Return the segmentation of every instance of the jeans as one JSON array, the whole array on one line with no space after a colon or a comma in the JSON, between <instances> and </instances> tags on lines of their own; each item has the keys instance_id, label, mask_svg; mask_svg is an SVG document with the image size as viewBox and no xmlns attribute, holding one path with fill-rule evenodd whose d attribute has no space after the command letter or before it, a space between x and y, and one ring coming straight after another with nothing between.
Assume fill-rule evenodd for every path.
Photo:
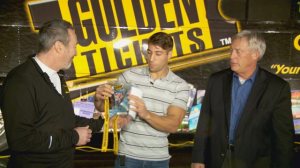
<instances>
[{"instance_id":1,"label":"jeans","mask_svg":"<svg viewBox=\"0 0 300 168\"><path fill-rule=\"evenodd\" d=\"M117 156L117 159L115 161L115 168L169 168L169 160L157 161L139 160L123 156Z\"/></svg>"}]
</instances>

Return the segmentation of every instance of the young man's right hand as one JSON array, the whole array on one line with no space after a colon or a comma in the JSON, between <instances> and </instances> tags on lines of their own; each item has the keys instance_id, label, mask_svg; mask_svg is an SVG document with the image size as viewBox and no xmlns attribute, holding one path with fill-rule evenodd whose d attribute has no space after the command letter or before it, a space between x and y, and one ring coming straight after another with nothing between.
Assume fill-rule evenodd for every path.
<instances>
[{"instance_id":1,"label":"young man's right hand","mask_svg":"<svg viewBox=\"0 0 300 168\"><path fill-rule=\"evenodd\" d=\"M95 92L95 97L96 101L99 100L103 100L108 97L111 97L113 93L114 93L111 85L107 84L103 84L103 85L98 86Z\"/></svg>"},{"instance_id":2,"label":"young man's right hand","mask_svg":"<svg viewBox=\"0 0 300 168\"><path fill-rule=\"evenodd\" d=\"M103 112L104 108L103 102L107 97L111 97L114 92L113 93L113 89L111 85L107 84L103 84L103 85L98 86L95 92L95 99L94 103L97 110L101 112Z\"/></svg>"}]
</instances>

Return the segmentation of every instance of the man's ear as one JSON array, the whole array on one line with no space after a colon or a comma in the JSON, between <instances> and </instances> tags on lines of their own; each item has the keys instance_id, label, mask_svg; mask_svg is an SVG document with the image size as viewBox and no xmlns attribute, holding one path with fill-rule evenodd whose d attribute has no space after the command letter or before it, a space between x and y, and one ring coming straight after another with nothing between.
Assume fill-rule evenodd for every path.
<instances>
[{"instance_id":1,"label":"man's ear","mask_svg":"<svg viewBox=\"0 0 300 168\"><path fill-rule=\"evenodd\" d=\"M254 51L252 54L254 59L258 61L260 60L260 54L258 50Z\"/></svg>"},{"instance_id":2,"label":"man's ear","mask_svg":"<svg viewBox=\"0 0 300 168\"><path fill-rule=\"evenodd\" d=\"M56 41L53 46L55 50L57 53L61 53L63 49L63 47L64 47L62 42L60 41Z\"/></svg>"}]
</instances>

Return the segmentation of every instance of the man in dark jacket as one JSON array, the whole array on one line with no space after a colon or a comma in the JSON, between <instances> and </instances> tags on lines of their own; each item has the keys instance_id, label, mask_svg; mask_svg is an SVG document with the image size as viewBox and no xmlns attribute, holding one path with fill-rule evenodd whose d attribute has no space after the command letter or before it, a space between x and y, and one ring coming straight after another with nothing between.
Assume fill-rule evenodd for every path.
<instances>
[{"instance_id":1,"label":"man in dark jacket","mask_svg":"<svg viewBox=\"0 0 300 168\"><path fill-rule=\"evenodd\" d=\"M12 70L7 76L4 82L1 108L5 124L5 129L9 147L11 151L11 156L7 167L22 168L38 168L42 167L69 168L73 167L73 158L75 146L84 145L90 141L92 131L99 131L102 127L103 123L102 119L96 120L83 118L75 116L67 87L61 70L69 68L76 53L77 38L74 29L70 23L62 20L54 20L44 24L39 31L39 50L36 55Z\"/></svg>"},{"instance_id":2,"label":"man in dark jacket","mask_svg":"<svg viewBox=\"0 0 300 168\"><path fill-rule=\"evenodd\" d=\"M192 159L192 168L276 168L291 168L293 155L293 141L294 131L291 108L291 96L289 84L279 77L259 67L257 63L262 57L265 51L266 47L265 41L259 34L246 30L237 34L233 39L231 46L230 69L223 70L212 75L209 80L207 89L202 107L196 134L195 135Z\"/></svg>"}]
</instances>

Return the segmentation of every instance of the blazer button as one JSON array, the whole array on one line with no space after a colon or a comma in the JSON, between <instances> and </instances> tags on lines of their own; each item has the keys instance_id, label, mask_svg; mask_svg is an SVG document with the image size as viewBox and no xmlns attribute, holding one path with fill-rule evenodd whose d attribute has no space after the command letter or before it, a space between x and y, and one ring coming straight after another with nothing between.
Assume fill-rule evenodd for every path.
<instances>
[{"instance_id":1,"label":"blazer button","mask_svg":"<svg viewBox=\"0 0 300 168\"><path fill-rule=\"evenodd\" d=\"M221 153L221 157L224 157L226 155L223 153Z\"/></svg>"}]
</instances>

